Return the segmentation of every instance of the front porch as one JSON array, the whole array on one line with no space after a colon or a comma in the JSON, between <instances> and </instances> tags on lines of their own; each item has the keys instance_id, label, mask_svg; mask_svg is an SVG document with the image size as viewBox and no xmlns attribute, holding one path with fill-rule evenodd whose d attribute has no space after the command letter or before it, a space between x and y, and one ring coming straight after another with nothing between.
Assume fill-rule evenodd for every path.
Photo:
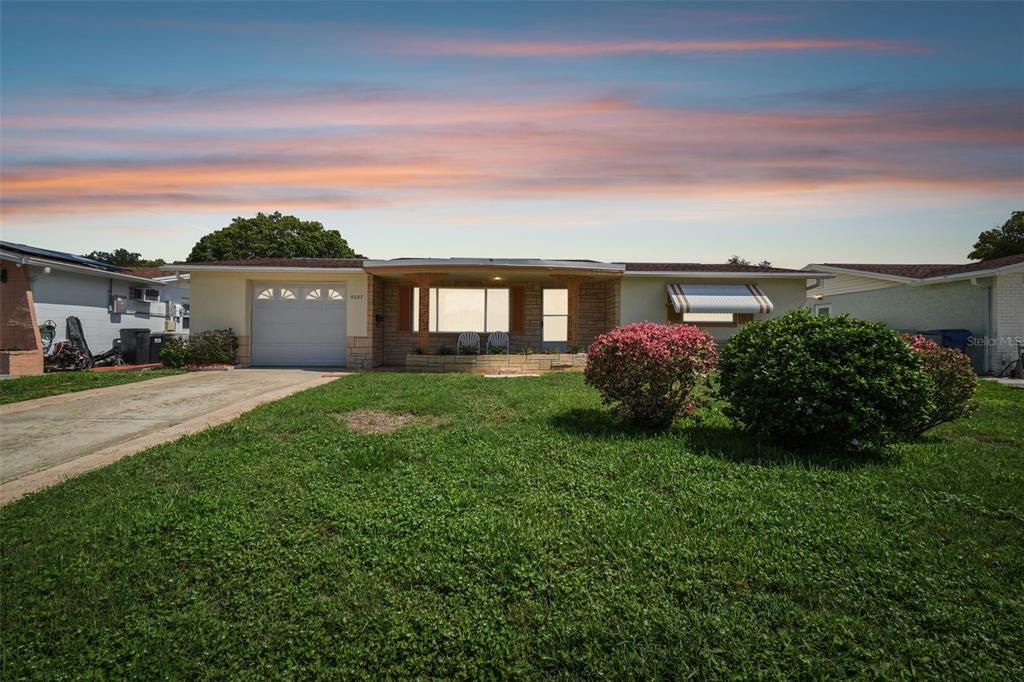
<instances>
[{"instance_id":1,"label":"front porch","mask_svg":"<svg viewBox=\"0 0 1024 682\"><path fill-rule=\"evenodd\" d=\"M526 373L581 368L584 362L581 352L599 335L619 325L620 270L586 262L519 261L485 262L460 259L424 260L410 262L367 263L366 270L374 279L374 330L379 340L378 362L423 371L466 371L480 373ZM475 332L480 336L480 355L459 355L458 339L461 332ZM488 336L494 332L506 332L510 338L507 354L488 353Z\"/></svg>"}]
</instances>

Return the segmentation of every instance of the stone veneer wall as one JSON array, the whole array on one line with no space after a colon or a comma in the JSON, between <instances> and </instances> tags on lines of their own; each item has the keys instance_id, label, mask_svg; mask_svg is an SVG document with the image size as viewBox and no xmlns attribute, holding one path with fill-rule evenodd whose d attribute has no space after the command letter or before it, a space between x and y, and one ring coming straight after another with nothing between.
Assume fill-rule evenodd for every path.
<instances>
[{"instance_id":1,"label":"stone veneer wall","mask_svg":"<svg viewBox=\"0 0 1024 682\"><path fill-rule=\"evenodd\" d=\"M383 349L375 354L376 364L405 365L407 356L417 351L418 332L398 332L398 307L399 289L405 282L375 278L377 284L383 283L382 322L374 328ZM585 349L597 335L617 326L619 281L584 283L580 290L580 348ZM538 282L528 282L518 286L524 286L524 332L510 335L510 350L513 355L528 347L540 351L542 343L542 292L544 288L565 288ZM430 333L430 352L435 353L443 347L456 351L458 333ZM494 287L492 282L442 282L433 285L443 287ZM481 334L481 347L486 343L486 336Z\"/></svg>"},{"instance_id":2,"label":"stone veneer wall","mask_svg":"<svg viewBox=\"0 0 1024 682\"><path fill-rule=\"evenodd\" d=\"M413 353L406 356L405 364L408 371L427 372L451 372L481 374L539 374L562 371L571 371L582 372L586 364L586 353L569 354L563 353L559 354L468 355L420 355Z\"/></svg>"}]
</instances>

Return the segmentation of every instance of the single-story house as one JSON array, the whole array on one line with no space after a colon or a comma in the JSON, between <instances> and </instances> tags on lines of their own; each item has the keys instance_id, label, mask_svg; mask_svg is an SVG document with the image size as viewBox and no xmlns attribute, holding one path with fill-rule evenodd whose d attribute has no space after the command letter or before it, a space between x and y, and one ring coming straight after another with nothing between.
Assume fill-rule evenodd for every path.
<instances>
[{"instance_id":1,"label":"single-story house","mask_svg":"<svg viewBox=\"0 0 1024 682\"><path fill-rule=\"evenodd\" d=\"M123 329L144 329L161 334L187 334L190 323L190 308L188 274L179 276L153 268L124 268L68 253L0 241L0 264L2 268L2 285L3 318L0 331L0 374L33 374L42 372L42 356L46 349L46 339L41 338L39 327L52 321L54 330L53 343L65 339L67 316L79 317L86 341L94 355L111 349Z\"/></svg>"},{"instance_id":2,"label":"single-story house","mask_svg":"<svg viewBox=\"0 0 1024 682\"><path fill-rule=\"evenodd\" d=\"M968 330L971 334L968 350L978 372L998 372L1018 356L1017 345L1024 343L1024 254L964 264L866 264L832 263L810 264L804 270L833 274L833 278L822 280L808 291L808 307L820 314L848 314L855 317L884 323L893 329L912 332L939 330Z\"/></svg>"},{"instance_id":3,"label":"single-story house","mask_svg":"<svg viewBox=\"0 0 1024 682\"><path fill-rule=\"evenodd\" d=\"M805 305L807 282L830 275L771 267L674 263L611 263L582 260L400 258L391 260L331 259L264 259L166 265L165 272L191 275L193 331L232 328L239 337L238 363L256 366L298 365L364 368L385 365L423 368L425 357L454 353L460 332L478 332L486 354L488 333L508 332L510 354L583 351L596 336L626 322L693 322L723 341L748 321L774 317Z\"/></svg>"}]
</instances>

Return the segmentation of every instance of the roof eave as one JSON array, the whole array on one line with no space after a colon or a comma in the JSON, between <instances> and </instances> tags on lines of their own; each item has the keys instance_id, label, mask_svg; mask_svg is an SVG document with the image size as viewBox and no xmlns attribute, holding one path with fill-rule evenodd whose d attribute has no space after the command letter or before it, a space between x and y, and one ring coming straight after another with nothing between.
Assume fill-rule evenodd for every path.
<instances>
[{"instance_id":1,"label":"roof eave","mask_svg":"<svg viewBox=\"0 0 1024 682\"><path fill-rule=\"evenodd\" d=\"M194 271L207 272L246 272L259 273L276 272L299 273L315 272L326 273L344 273L349 274L366 272L362 267L310 267L239 265L186 265L177 264L161 266L161 270L171 273L189 273Z\"/></svg>"},{"instance_id":2,"label":"roof eave","mask_svg":"<svg viewBox=\"0 0 1024 682\"><path fill-rule=\"evenodd\" d=\"M822 272L804 271L792 272L748 272L732 271L728 272L714 271L627 271L624 273L624 277L656 277L660 278L671 277L717 278L726 279L825 279L834 278L833 274Z\"/></svg>"},{"instance_id":3,"label":"roof eave","mask_svg":"<svg viewBox=\"0 0 1024 682\"><path fill-rule=\"evenodd\" d=\"M68 263L67 262L51 260L8 251L0 251L2 257L22 264L59 270L76 274L161 286L166 283L153 279L140 277L124 273Z\"/></svg>"}]
</instances>

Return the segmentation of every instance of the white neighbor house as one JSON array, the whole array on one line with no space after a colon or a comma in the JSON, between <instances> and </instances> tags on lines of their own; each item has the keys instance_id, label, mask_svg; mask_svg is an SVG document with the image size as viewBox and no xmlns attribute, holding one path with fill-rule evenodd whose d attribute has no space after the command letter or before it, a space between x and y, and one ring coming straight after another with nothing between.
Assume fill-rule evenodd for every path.
<instances>
[{"instance_id":1,"label":"white neighbor house","mask_svg":"<svg viewBox=\"0 0 1024 682\"><path fill-rule=\"evenodd\" d=\"M967 347L978 372L998 372L1017 357L1017 344L1024 343L1024 254L965 264L810 264L804 269L834 274L834 279L824 280L807 290L807 306L819 314L846 315L884 323L889 327L903 331L923 331L943 329L967 329L973 335Z\"/></svg>"},{"instance_id":2,"label":"white neighbor house","mask_svg":"<svg viewBox=\"0 0 1024 682\"><path fill-rule=\"evenodd\" d=\"M0 241L0 256L6 261L27 269L36 320L40 326L51 320L55 327L54 342L66 339L66 317L75 316L80 319L86 341L94 355L109 350L120 336L120 329L148 329L152 334L188 333L190 318L189 283L187 274L178 277L161 271L157 268L121 268L71 254Z\"/></svg>"}]
</instances>

